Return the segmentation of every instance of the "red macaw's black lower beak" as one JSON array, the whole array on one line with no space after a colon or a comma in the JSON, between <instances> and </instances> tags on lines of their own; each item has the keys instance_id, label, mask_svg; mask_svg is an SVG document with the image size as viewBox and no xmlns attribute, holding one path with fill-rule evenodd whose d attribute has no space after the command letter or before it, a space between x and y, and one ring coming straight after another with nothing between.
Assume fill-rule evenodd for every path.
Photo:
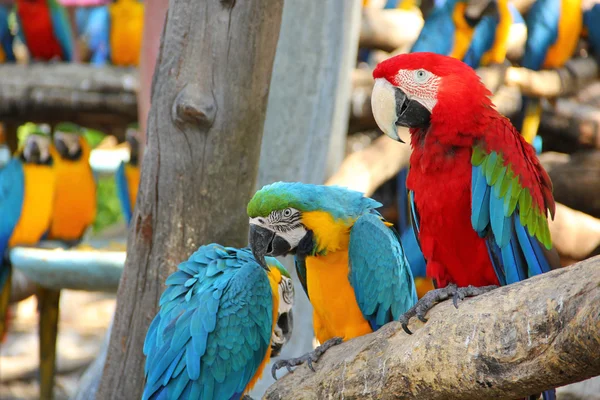
<instances>
[{"instance_id":1,"label":"red macaw's black lower beak","mask_svg":"<svg viewBox=\"0 0 600 400\"><path fill-rule=\"evenodd\" d=\"M274 256L279 256L287 254L291 250L291 246L287 241L270 230L261 226L250 224L249 237L249 245L255 258L263 268L268 269L265 259L265 255Z\"/></svg>"},{"instance_id":2,"label":"red macaw's black lower beak","mask_svg":"<svg viewBox=\"0 0 600 400\"><path fill-rule=\"evenodd\" d=\"M394 125L411 128L419 128L429 126L431 114L429 110L419 102L408 97L406 95L402 90L394 87L396 113L397 119ZM403 142L399 137L398 141Z\"/></svg>"}]
</instances>

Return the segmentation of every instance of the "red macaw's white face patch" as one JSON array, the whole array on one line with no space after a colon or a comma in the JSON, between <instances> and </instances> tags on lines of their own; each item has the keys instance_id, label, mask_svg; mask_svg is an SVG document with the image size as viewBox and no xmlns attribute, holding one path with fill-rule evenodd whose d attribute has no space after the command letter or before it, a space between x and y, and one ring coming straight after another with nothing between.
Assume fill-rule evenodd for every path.
<instances>
[{"instance_id":1,"label":"red macaw's white face patch","mask_svg":"<svg viewBox=\"0 0 600 400\"><path fill-rule=\"evenodd\" d=\"M412 100L417 101L430 111L431 113L437 102L437 96L441 78L427 70L423 69L412 70L402 69L394 76L394 84L399 88Z\"/></svg>"}]
</instances>

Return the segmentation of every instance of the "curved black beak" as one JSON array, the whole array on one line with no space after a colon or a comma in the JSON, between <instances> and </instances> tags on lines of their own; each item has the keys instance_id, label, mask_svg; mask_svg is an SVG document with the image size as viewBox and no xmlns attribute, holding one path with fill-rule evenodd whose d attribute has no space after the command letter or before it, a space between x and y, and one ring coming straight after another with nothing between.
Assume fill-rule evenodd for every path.
<instances>
[{"instance_id":1,"label":"curved black beak","mask_svg":"<svg viewBox=\"0 0 600 400\"><path fill-rule=\"evenodd\" d=\"M431 115L428 109L423 106L422 104L415 100L408 98L402 90L398 88L394 88L395 92L396 115L397 115L396 125L411 128L417 128L426 127L430 122L430 117ZM399 138L398 140L402 142Z\"/></svg>"},{"instance_id":2,"label":"curved black beak","mask_svg":"<svg viewBox=\"0 0 600 400\"><path fill-rule=\"evenodd\" d=\"M276 235L275 232L261 226L250 224L249 239L249 244L255 258L259 262L263 268L268 269L265 259L265 255L274 256L278 256L287 254L291 250L291 246L286 240L281 237Z\"/></svg>"},{"instance_id":3,"label":"curved black beak","mask_svg":"<svg viewBox=\"0 0 600 400\"><path fill-rule=\"evenodd\" d=\"M41 157L41 153L40 148L37 142L33 141L32 141L27 144L28 148L28 162L36 164L41 164L42 162Z\"/></svg>"},{"instance_id":4,"label":"curved black beak","mask_svg":"<svg viewBox=\"0 0 600 400\"><path fill-rule=\"evenodd\" d=\"M62 138L58 137L54 137L54 144L57 151L60 155L62 159L74 161L78 160L82 154L82 150L80 147L73 155L70 151L69 148Z\"/></svg>"},{"instance_id":5,"label":"curved black beak","mask_svg":"<svg viewBox=\"0 0 600 400\"><path fill-rule=\"evenodd\" d=\"M278 355L285 344L288 343L291 338L292 333L293 329L293 313L291 308L288 312L283 313L279 315L275 328L271 343L271 356L274 357Z\"/></svg>"}]
</instances>

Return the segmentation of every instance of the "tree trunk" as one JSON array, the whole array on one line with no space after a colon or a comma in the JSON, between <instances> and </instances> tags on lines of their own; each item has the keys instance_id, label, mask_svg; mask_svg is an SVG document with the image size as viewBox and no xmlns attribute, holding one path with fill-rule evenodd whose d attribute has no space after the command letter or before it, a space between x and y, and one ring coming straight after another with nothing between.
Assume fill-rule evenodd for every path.
<instances>
[{"instance_id":1,"label":"tree trunk","mask_svg":"<svg viewBox=\"0 0 600 400\"><path fill-rule=\"evenodd\" d=\"M374 333L351 340L330 350L315 365L316 373L303 366L278 381L266 394L265 399L428 399L461 400L491 398L515 399L547 389L579 381L600 374L600 359L597 354L600 343L600 256L586 261L495 290L479 297L460 302L457 310L449 300L437 306L427 314L428 322L424 325L417 320L411 324L413 335L407 335L396 321Z\"/></svg>"},{"instance_id":2,"label":"tree trunk","mask_svg":"<svg viewBox=\"0 0 600 400\"><path fill-rule=\"evenodd\" d=\"M118 292L116 311L103 377L98 392L98 399L139 399L144 386L142 349L148 325L157 312L157 304L167 276L200 245L215 242L231 246L247 245L247 224L246 205L255 187L259 156L272 68L281 20L283 0L213 1L173 0L170 5L163 33L152 88L152 100L139 194L128 239L128 256Z\"/></svg>"},{"instance_id":3,"label":"tree trunk","mask_svg":"<svg viewBox=\"0 0 600 400\"><path fill-rule=\"evenodd\" d=\"M322 184L328 174L328 161L331 168L337 168L344 155L349 110L350 74L355 63L360 22L360 5L358 1L338 0L306 1L286 1L283 12L281 32L275 59L262 145L258 184L258 188L275 181L301 181L307 183ZM310 351L313 347L312 308L297 278L292 259L282 260L292 275L295 287L294 326L292 338L282 351L280 358L287 358ZM250 394L254 398L260 398L264 392L274 381L270 374L266 372ZM271 362L264 370L270 372Z\"/></svg>"}]
</instances>

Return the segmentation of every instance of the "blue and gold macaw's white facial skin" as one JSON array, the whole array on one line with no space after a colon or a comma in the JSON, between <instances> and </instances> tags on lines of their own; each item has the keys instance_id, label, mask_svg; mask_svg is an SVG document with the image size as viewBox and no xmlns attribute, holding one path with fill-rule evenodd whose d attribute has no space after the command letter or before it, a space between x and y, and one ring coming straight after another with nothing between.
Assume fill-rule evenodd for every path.
<instances>
[{"instance_id":1,"label":"blue and gold macaw's white facial skin","mask_svg":"<svg viewBox=\"0 0 600 400\"><path fill-rule=\"evenodd\" d=\"M54 144L57 150L63 159L67 159L74 160L78 159L81 154L80 134L76 133L60 131L55 131L54 136Z\"/></svg>"},{"instance_id":2,"label":"blue and gold macaw's white facial skin","mask_svg":"<svg viewBox=\"0 0 600 400\"><path fill-rule=\"evenodd\" d=\"M298 246L301 240L307 235L308 231L301 221L302 217L302 213L297 209L290 207L271 211L266 217L254 217L249 219L250 227L250 244L256 259L262 263L265 255L276 256L281 256L294 251Z\"/></svg>"},{"instance_id":3,"label":"blue and gold macaw's white facial skin","mask_svg":"<svg viewBox=\"0 0 600 400\"><path fill-rule=\"evenodd\" d=\"M35 133L33 133L26 137L22 155L23 159L26 163L35 164L46 164L50 162L51 158L50 149L51 142L49 136Z\"/></svg>"},{"instance_id":4,"label":"blue and gold macaw's white facial skin","mask_svg":"<svg viewBox=\"0 0 600 400\"><path fill-rule=\"evenodd\" d=\"M278 355L284 345L290 340L293 329L293 316L292 311L294 300L294 289L292 279L282 275L278 286L279 298L279 303L278 318L271 337L271 356L274 357Z\"/></svg>"}]
</instances>

